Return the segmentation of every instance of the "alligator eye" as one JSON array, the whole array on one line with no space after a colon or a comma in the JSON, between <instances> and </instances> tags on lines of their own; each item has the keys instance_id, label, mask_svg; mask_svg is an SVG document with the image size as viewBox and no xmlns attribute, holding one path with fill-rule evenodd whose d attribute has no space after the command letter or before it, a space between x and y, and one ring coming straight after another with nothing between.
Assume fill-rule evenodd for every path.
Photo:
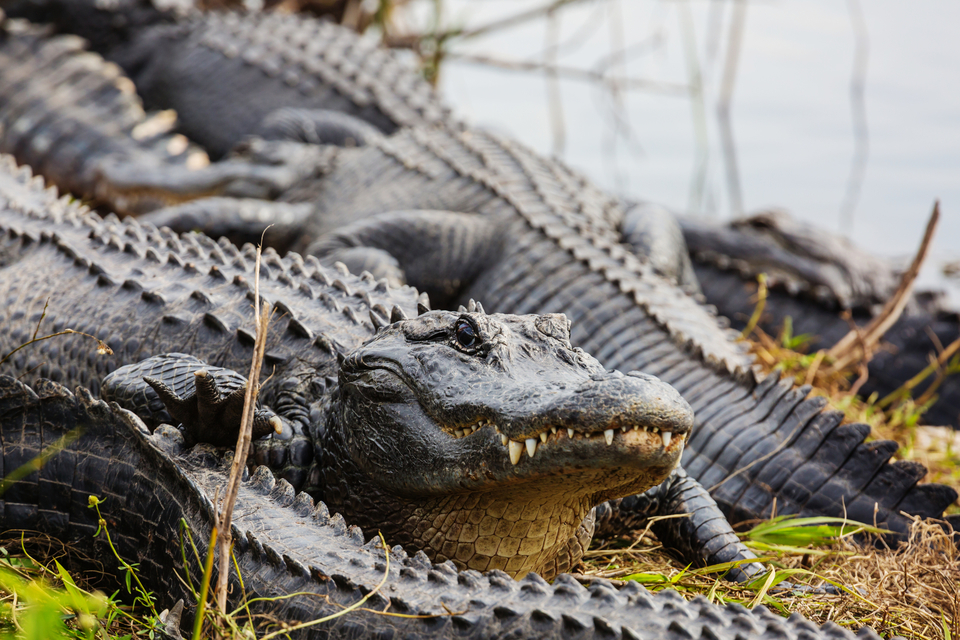
<instances>
[{"instance_id":1,"label":"alligator eye","mask_svg":"<svg viewBox=\"0 0 960 640\"><path fill-rule=\"evenodd\" d=\"M461 347L467 349L474 349L480 345L481 340L477 333L476 329L466 320L461 320L456 323L455 334L456 340Z\"/></svg>"}]
</instances>

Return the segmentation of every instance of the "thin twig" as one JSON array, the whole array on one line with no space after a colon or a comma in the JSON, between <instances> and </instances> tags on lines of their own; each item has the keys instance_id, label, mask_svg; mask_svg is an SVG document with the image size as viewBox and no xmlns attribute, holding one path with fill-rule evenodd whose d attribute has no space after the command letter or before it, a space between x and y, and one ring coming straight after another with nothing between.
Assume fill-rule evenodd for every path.
<instances>
[{"instance_id":1,"label":"thin twig","mask_svg":"<svg viewBox=\"0 0 960 640\"><path fill-rule=\"evenodd\" d=\"M768 292L766 282L767 277L765 273L760 273L757 277L758 286L756 306L747 324L739 336L741 340L747 339L757 326L764 310Z\"/></svg>"},{"instance_id":2,"label":"thin twig","mask_svg":"<svg viewBox=\"0 0 960 640\"><path fill-rule=\"evenodd\" d=\"M261 256L261 250L258 246L256 258L254 276L254 300L256 339L246 388L240 433L219 518L218 548L219 552L218 581L216 591L218 608L221 614L226 614L227 587L229 572L230 549L232 538L230 524L242 474L251 443L252 426L257 395L259 390L259 379L265 350L267 329L269 323L270 305L266 304L260 309L259 279Z\"/></svg>"},{"instance_id":3,"label":"thin twig","mask_svg":"<svg viewBox=\"0 0 960 640\"><path fill-rule=\"evenodd\" d=\"M97 342L97 352L101 355L113 355L112 349L101 340L95 336L68 328L58 332L37 338L32 339L27 342L22 344L15 349L0 358L0 366L12 356L23 348L32 344L53 338L58 336L71 334L83 336L91 339Z\"/></svg>"},{"instance_id":4,"label":"thin twig","mask_svg":"<svg viewBox=\"0 0 960 640\"><path fill-rule=\"evenodd\" d=\"M732 15L730 21L726 52L717 109L717 114L726 172L728 194L731 214L736 217L742 215L743 211L741 184L730 115L730 105L734 89L745 25L747 6L746 0L734 0Z\"/></svg>"},{"instance_id":5,"label":"thin twig","mask_svg":"<svg viewBox=\"0 0 960 640\"><path fill-rule=\"evenodd\" d=\"M686 84L649 80L638 78L606 75L606 73L594 70L558 65L551 67L542 62L518 60L506 60L489 56L447 52L444 57L464 62L491 66L506 70L517 71L549 72L568 79L594 82L613 83L622 89L647 91L680 97L687 97L691 91Z\"/></svg>"},{"instance_id":6,"label":"thin twig","mask_svg":"<svg viewBox=\"0 0 960 640\"><path fill-rule=\"evenodd\" d=\"M547 103L553 137L552 153L556 156L562 156L565 148L566 136L560 83L556 73L557 43L560 31L560 17L556 11L549 11L547 16L546 43L544 57L544 63L546 70Z\"/></svg>"},{"instance_id":7,"label":"thin twig","mask_svg":"<svg viewBox=\"0 0 960 640\"><path fill-rule=\"evenodd\" d=\"M896 390L878 401L876 406L880 408L884 408L892 403L905 392L912 390L917 386L933 372L942 369L947 362L960 348L960 337L945 348L934 361ZM924 397L922 396L916 402L921 405ZM930 389L924 392L925 397Z\"/></svg>"},{"instance_id":8,"label":"thin twig","mask_svg":"<svg viewBox=\"0 0 960 640\"><path fill-rule=\"evenodd\" d=\"M38 334L43 320L45 317L49 304L50 300L49 296L46 301L40 317L38 321L34 332L30 340L36 340Z\"/></svg>"},{"instance_id":9,"label":"thin twig","mask_svg":"<svg viewBox=\"0 0 960 640\"><path fill-rule=\"evenodd\" d=\"M861 340L857 330L852 330L832 347L827 354L834 359L832 371L838 371L847 367L855 360L864 356L868 350L872 350L890 327L896 322L908 301L915 281L926 257L940 216L939 201L936 201L925 231L924 236L916 255L908 270L903 275L898 289L887 302L882 310L863 331L862 347L857 345Z\"/></svg>"},{"instance_id":10,"label":"thin twig","mask_svg":"<svg viewBox=\"0 0 960 640\"><path fill-rule=\"evenodd\" d=\"M859 0L847 0L854 38L854 58L853 69L850 81L850 104L854 138L854 152L843 198L840 208L840 228L848 236L853 227L853 216L860 194L866 167L869 148L869 132L867 124L865 97L865 87L869 50L869 40L867 26Z\"/></svg>"},{"instance_id":11,"label":"thin twig","mask_svg":"<svg viewBox=\"0 0 960 640\"><path fill-rule=\"evenodd\" d=\"M435 36L437 40L446 40L454 37L463 39L475 37L488 33L516 26L539 18L567 5L583 2L585 0L553 0L553 1L533 8L471 29L455 28L437 32ZM383 43L386 47L397 48L415 48L417 44L423 37L418 34L407 34L403 35L392 35L386 38Z\"/></svg>"}]
</instances>

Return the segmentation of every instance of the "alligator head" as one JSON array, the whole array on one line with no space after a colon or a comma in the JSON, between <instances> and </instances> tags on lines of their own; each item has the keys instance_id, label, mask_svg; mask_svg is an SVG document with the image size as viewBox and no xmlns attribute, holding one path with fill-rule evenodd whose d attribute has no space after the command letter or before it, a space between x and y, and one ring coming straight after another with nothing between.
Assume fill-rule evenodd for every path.
<instances>
[{"instance_id":1,"label":"alligator head","mask_svg":"<svg viewBox=\"0 0 960 640\"><path fill-rule=\"evenodd\" d=\"M548 576L577 562L570 552L592 533L591 509L601 501L641 492L661 482L677 464L694 417L689 406L673 388L650 376L606 371L595 359L569 344L569 322L564 315L522 316L459 312L431 312L387 326L342 361L339 378L339 402L333 403L318 446L324 472L324 498L330 507L371 532L379 528L390 542L425 551L435 561L452 560L461 568L500 569L518 577L534 570Z\"/></svg>"}]
</instances>

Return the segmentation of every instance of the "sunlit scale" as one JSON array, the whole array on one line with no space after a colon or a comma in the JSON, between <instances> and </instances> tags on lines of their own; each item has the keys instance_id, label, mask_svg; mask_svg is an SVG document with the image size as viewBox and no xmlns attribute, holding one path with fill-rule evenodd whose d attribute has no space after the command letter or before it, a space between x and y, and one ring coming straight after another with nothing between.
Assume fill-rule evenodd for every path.
<instances>
[{"instance_id":1,"label":"sunlit scale","mask_svg":"<svg viewBox=\"0 0 960 640\"><path fill-rule=\"evenodd\" d=\"M529 457L534 458L540 444L545 444L551 436L556 436L558 429L554 426L535 437L528 438L523 441L511 440L507 435L500 433L499 428L490 421L481 419L469 426L461 429L455 429L453 435L457 438L462 438L470 435L483 426L492 425L500 437L501 443L507 448L510 460L513 465L518 464L525 449ZM662 431L654 427L634 425L635 426L622 426L618 428L623 434L630 430L659 434L663 447L668 448L673 440L674 433L667 431ZM578 437L583 439L598 438L603 438L607 445L612 445L616 429L607 429L601 432L579 434L568 427L565 432L570 440ZM681 434L678 438L682 443L686 437Z\"/></svg>"}]
</instances>

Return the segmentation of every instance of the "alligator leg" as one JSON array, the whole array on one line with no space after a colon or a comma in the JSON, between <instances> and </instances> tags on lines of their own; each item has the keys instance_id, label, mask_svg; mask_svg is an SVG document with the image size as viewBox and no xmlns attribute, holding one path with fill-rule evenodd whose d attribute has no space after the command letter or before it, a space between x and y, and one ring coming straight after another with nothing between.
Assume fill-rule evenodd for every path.
<instances>
[{"instance_id":1,"label":"alligator leg","mask_svg":"<svg viewBox=\"0 0 960 640\"><path fill-rule=\"evenodd\" d=\"M304 202L295 204L248 198L211 197L197 200L161 209L139 216L139 220L159 227L166 227L181 233L198 230L210 237L225 237L238 246L247 243L260 244L262 240L279 251L283 251L293 243L304 221L312 212L312 207Z\"/></svg>"},{"instance_id":2,"label":"alligator leg","mask_svg":"<svg viewBox=\"0 0 960 640\"><path fill-rule=\"evenodd\" d=\"M497 225L488 218L475 214L428 210L410 210L389 212L364 218L318 238L308 249L308 253L318 256L322 263L344 262L355 273L364 268L379 277L395 277L426 291L437 308L449 305L463 286L474 279L500 248L502 234L498 233Z\"/></svg>"},{"instance_id":3,"label":"alligator leg","mask_svg":"<svg viewBox=\"0 0 960 640\"><path fill-rule=\"evenodd\" d=\"M374 137L378 138L382 136L378 129L360 118L341 112L323 109L280 108L264 117L254 135L267 140L284 140L302 143L351 147L364 146Z\"/></svg>"},{"instance_id":4,"label":"alligator leg","mask_svg":"<svg viewBox=\"0 0 960 640\"><path fill-rule=\"evenodd\" d=\"M606 502L596 508L596 536L603 537L644 527L651 517L689 513L688 517L654 520L651 529L665 548L682 561L701 566L707 566L742 560L756 559L755 555L741 543L714 500L704 488L679 466L667 480L643 493ZM751 580L766 570L757 562L746 562L727 571L726 577L741 582Z\"/></svg>"}]
</instances>

